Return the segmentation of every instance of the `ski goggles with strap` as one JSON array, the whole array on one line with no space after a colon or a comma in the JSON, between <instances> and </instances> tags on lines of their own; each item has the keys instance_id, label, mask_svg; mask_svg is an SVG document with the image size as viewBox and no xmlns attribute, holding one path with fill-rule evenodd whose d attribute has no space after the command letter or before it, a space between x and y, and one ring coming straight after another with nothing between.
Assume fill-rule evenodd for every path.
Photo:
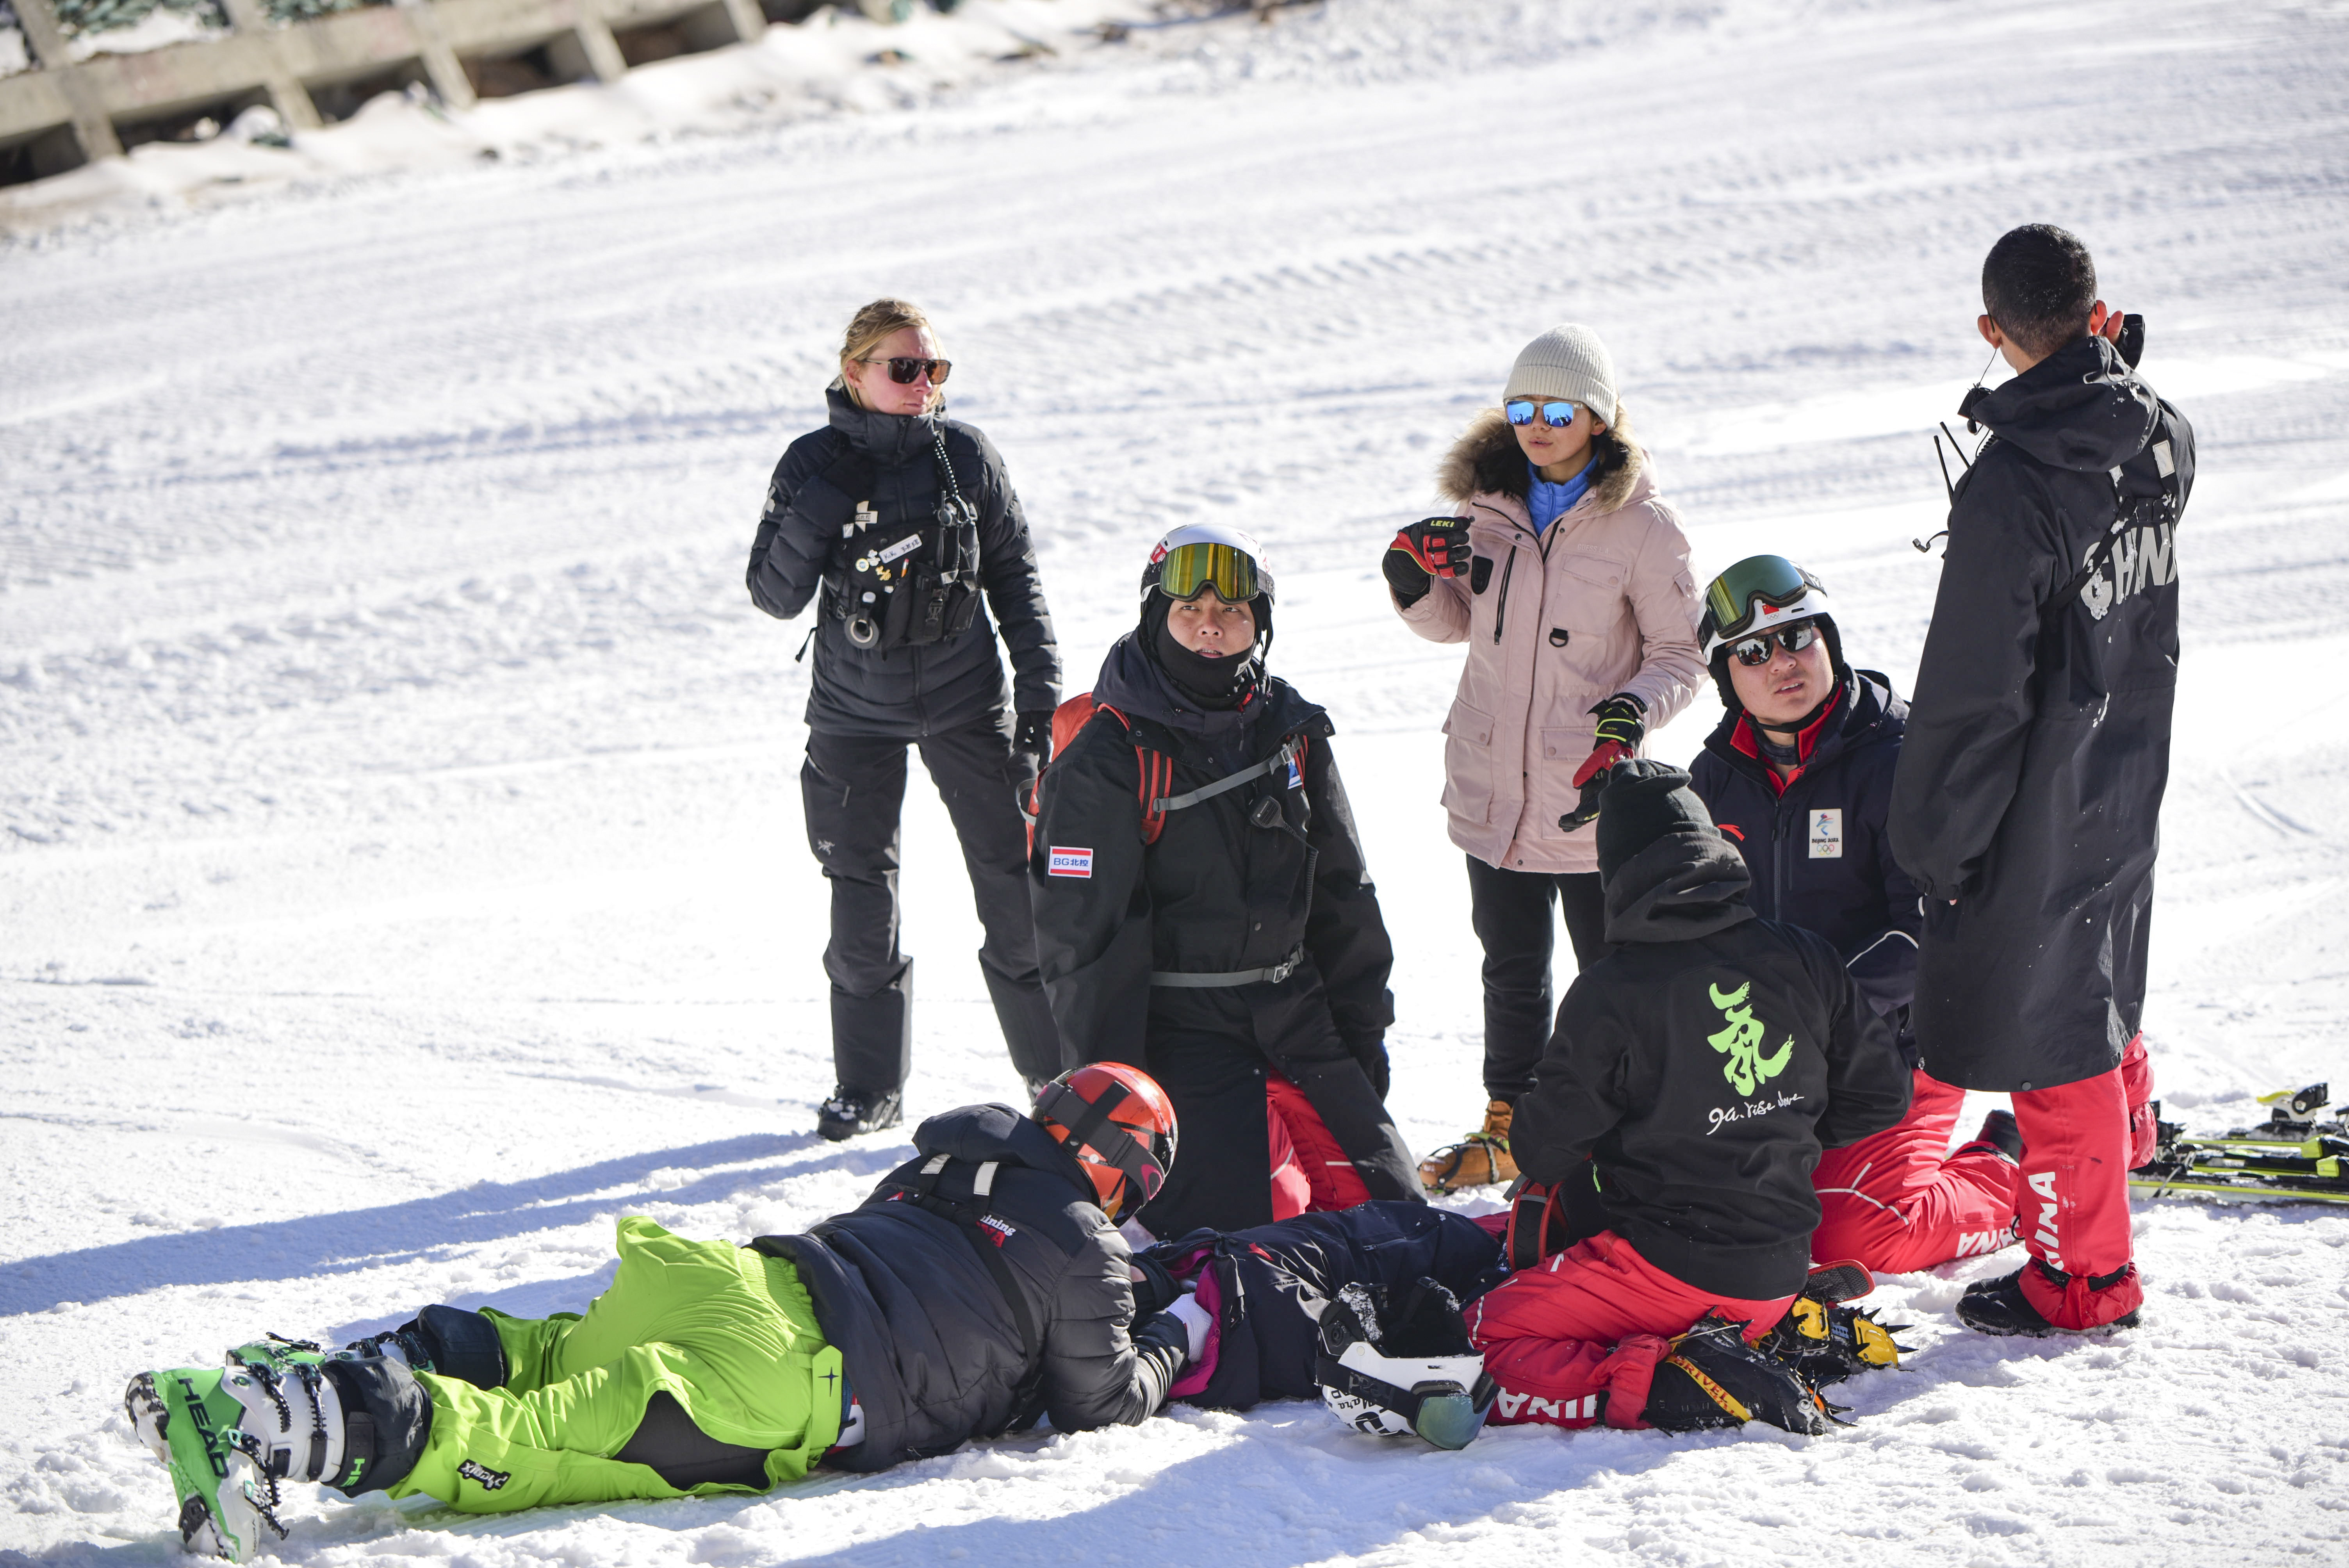
<instances>
[{"instance_id":1,"label":"ski goggles with strap","mask_svg":"<svg viewBox=\"0 0 2349 1568\"><path fill-rule=\"evenodd\" d=\"M1704 591L1704 609L1699 630L1703 656L1709 660L1716 649L1758 627L1770 627L1815 615L1832 615L1832 606L1820 583L1783 556L1757 555L1739 562L1715 577Z\"/></svg>"},{"instance_id":2,"label":"ski goggles with strap","mask_svg":"<svg viewBox=\"0 0 2349 1568\"><path fill-rule=\"evenodd\" d=\"M1111 1112L1132 1093L1123 1083L1112 1082L1092 1102L1065 1084L1056 1080L1047 1085L1035 1105L1038 1112L1068 1129L1070 1147L1092 1154L1100 1162L1120 1171L1126 1181L1128 1196L1122 1207L1130 1212L1154 1198L1162 1186L1174 1156L1174 1140L1168 1133L1154 1129L1137 1129L1112 1119ZM1133 1134L1145 1130L1150 1140L1147 1149Z\"/></svg>"},{"instance_id":3,"label":"ski goggles with strap","mask_svg":"<svg viewBox=\"0 0 2349 1568\"><path fill-rule=\"evenodd\" d=\"M1247 552L1230 544L1200 542L1179 545L1168 551L1159 562L1158 586L1171 600L1190 601L1211 586L1225 603L1247 603L1259 594L1259 574L1256 561Z\"/></svg>"},{"instance_id":4,"label":"ski goggles with strap","mask_svg":"<svg viewBox=\"0 0 2349 1568\"><path fill-rule=\"evenodd\" d=\"M1504 411L1509 424L1518 427L1532 425L1537 411L1544 424L1553 428L1566 428L1578 418L1578 405L1568 400L1538 400L1528 398L1515 398L1505 401Z\"/></svg>"}]
</instances>

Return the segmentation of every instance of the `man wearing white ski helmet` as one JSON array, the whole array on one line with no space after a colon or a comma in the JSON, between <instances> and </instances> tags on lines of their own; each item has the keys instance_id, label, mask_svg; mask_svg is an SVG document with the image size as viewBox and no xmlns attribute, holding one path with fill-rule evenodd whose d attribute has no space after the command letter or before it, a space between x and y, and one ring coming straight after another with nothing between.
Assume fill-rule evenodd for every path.
<instances>
[{"instance_id":1,"label":"man wearing white ski helmet","mask_svg":"<svg viewBox=\"0 0 2349 1568\"><path fill-rule=\"evenodd\" d=\"M1418 1196L1407 1150L1383 1108L1392 949L1330 750L1329 716L1267 671L1274 584L1257 540L1227 524L1191 524L1170 531L1154 546L1141 575L1138 625L1111 649L1092 693L1066 703L1054 728L1062 744L1039 785L1030 875L1043 975L1070 1060L1140 1060L1173 1098L1192 1152L1138 1220L1154 1236L1262 1225L1306 1210Z\"/></svg>"},{"instance_id":2,"label":"man wearing white ski helmet","mask_svg":"<svg viewBox=\"0 0 2349 1568\"><path fill-rule=\"evenodd\" d=\"M1848 667L1826 590L1818 578L1779 555L1758 555L1732 564L1708 585L1700 635L1726 712L1691 768L1692 786L1753 873L1749 902L1760 917L1806 928L1832 943L1871 1010L1889 1024L1912 1077L1910 1109L1893 1126L1824 1153L1812 1173L1823 1213L1811 1240L1815 1262L1854 1261L1877 1273L1909 1273L2008 1243L2023 1148L2011 1114L1993 1110L1973 1140L1950 1151L1965 1093L1920 1067L1909 1023L1922 923L1919 889L1894 859L1887 825L1909 710L1884 674Z\"/></svg>"}]
</instances>

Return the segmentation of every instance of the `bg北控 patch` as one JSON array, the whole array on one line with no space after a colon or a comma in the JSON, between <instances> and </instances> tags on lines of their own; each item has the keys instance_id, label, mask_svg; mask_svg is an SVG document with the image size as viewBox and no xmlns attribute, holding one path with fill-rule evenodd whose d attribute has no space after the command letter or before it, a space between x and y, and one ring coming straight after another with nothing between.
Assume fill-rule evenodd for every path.
<instances>
[{"instance_id":1,"label":"bg\u5317\u63a7 patch","mask_svg":"<svg viewBox=\"0 0 2349 1568\"><path fill-rule=\"evenodd\" d=\"M1048 874L1057 877L1091 878L1093 851L1091 848L1051 846L1048 852Z\"/></svg>"}]
</instances>

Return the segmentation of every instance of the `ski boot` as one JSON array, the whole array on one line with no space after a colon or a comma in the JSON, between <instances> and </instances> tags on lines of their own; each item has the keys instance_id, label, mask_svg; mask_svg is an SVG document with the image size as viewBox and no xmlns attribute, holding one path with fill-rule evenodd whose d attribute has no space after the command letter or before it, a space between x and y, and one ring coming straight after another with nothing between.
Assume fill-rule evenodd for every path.
<instances>
[{"instance_id":1,"label":"ski boot","mask_svg":"<svg viewBox=\"0 0 2349 1568\"><path fill-rule=\"evenodd\" d=\"M1649 1426L1673 1432L1739 1426L1756 1419L1806 1436L1824 1433L1846 1408L1829 1405L1798 1372L1745 1343L1744 1326L1710 1312L1690 1330L1671 1341L1671 1354L1657 1364L1641 1419Z\"/></svg>"},{"instance_id":2,"label":"ski boot","mask_svg":"<svg viewBox=\"0 0 2349 1568\"><path fill-rule=\"evenodd\" d=\"M1761 1351L1793 1368L1814 1390L1828 1386L1865 1370L1897 1367L1904 1347L1891 1336L1909 1326L1879 1324L1871 1314L1844 1304L1873 1289L1872 1277L1856 1264L1844 1264L1815 1270L1804 1292L1794 1300L1786 1315L1761 1342ZM1854 1290L1847 1274L1856 1272L1862 1283Z\"/></svg>"},{"instance_id":3,"label":"ski boot","mask_svg":"<svg viewBox=\"0 0 2349 1568\"><path fill-rule=\"evenodd\" d=\"M2136 1305L2109 1321L2075 1329L2052 1323L2031 1301L2023 1287L2023 1269L1996 1279L1976 1281L1966 1288L1956 1306L1956 1315L1968 1327L1989 1335L2044 1337L2065 1334L2099 1335L2140 1326L2141 1313ZM2052 1267L2036 1257L2024 1267L2038 1271L2044 1281L2059 1292L2066 1291L2077 1277L2091 1294L2110 1289L2133 1280L2134 1264L2102 1276L2075 1276Z\"/></svg>"},{"instance_id":4,"label":"ski boot","mask_svg":"<svg viewBox=\"0 0 2349 1568\"><path fill-rule=\"evenodd\" d=\"M902 1120L902 1091L895 1090L876 1092L858 1090L842 1085L820 1107L817 1131L825 1140L837 1141L896 1127Z\"/></svg>"},{"instance_id":5,"label":"ski boot","mask_svg":"<svg viewBox=\"0 0 2349 1568\"><path fill-rule=\"evenodd\" d=\"M177 1522L184 1550L244 1563L264 1543L265 1532L281 1539L288 1533L278 1517L281 1478L316 1480L342 1470L345 1426L338 1393L315 1363L289 1362L285 1372L264 1364L140 1373L126 1389L125 1408L136 1435L165 1465L179 1501Z\"/></svg>"}]
</instances>

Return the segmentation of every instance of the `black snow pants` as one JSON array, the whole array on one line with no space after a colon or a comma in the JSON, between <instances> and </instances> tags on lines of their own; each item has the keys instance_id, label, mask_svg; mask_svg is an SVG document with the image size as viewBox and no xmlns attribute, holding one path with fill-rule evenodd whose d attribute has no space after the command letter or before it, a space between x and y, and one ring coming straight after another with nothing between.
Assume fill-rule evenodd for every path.
<instances>
[{"instance_id":1,"label":"black snow pants","mask_svg":"<svg viewBox=\"0 0 2349 1568\"><path fill-rule=\"evenodd\" d=\"M1276 1066L1303 1091L1341 1148L1353 1153L1355 1171L1372 1199L1422 1202L1411 1152L1361 1067L1327 1022L1327 1007L1298 1008L1270 1057L1234 1033L1185 1027L1161 1029L1154 1020L1143 1066L1167 1093L1182 1130L1177 1159L1162 1189L1135 1216L1154 1236L1177 1236L1200 1228L1236 1230L1273 1222L1266 1082L1268 1066Z\"/></svg>"},{"instance_id":2,"label":"black snow pants","mask_svg":"<svg viewBox=\"0 0 2349 1568\"><path fill-rule=\"evenodd\" d=\"M1026 829L1013 799L1014 768L1007 737L998 723L988 722L916 740L811 732L802 776L808 839L831 886L831 932L823 963L830 983L835 1069L841 1088L874 1093L900 1088L911 1070L912 960L900 950L899 827L907 775L906 747L916 745L956 829L985 939L977 955L1014 1066L1025 1080L1046 1080L1064 1070L1058 1034L1039 974L1028 884Z\"/></svg>"},{"instance_id":3,"label":"black snow pants","mask_svg":"<svg viewBox=\"0 0 2349 1568\"><path fill-rule=\"evenodd\" d=\"M1485 1021L1484 1083L1489 1098L1513 1103L1534 1086L1535 1072L1547 1045L1555 1024L1551 969L1556 942L1551 909L1554 902L1563 917L1578 969L1588 966L1606 952L1604 903L1599 874L1526 872L1495 868L1471 855L1466 857L1472 898L1472 924L1484 948L1483 980Z\"/></svg>"}]
</instances>

